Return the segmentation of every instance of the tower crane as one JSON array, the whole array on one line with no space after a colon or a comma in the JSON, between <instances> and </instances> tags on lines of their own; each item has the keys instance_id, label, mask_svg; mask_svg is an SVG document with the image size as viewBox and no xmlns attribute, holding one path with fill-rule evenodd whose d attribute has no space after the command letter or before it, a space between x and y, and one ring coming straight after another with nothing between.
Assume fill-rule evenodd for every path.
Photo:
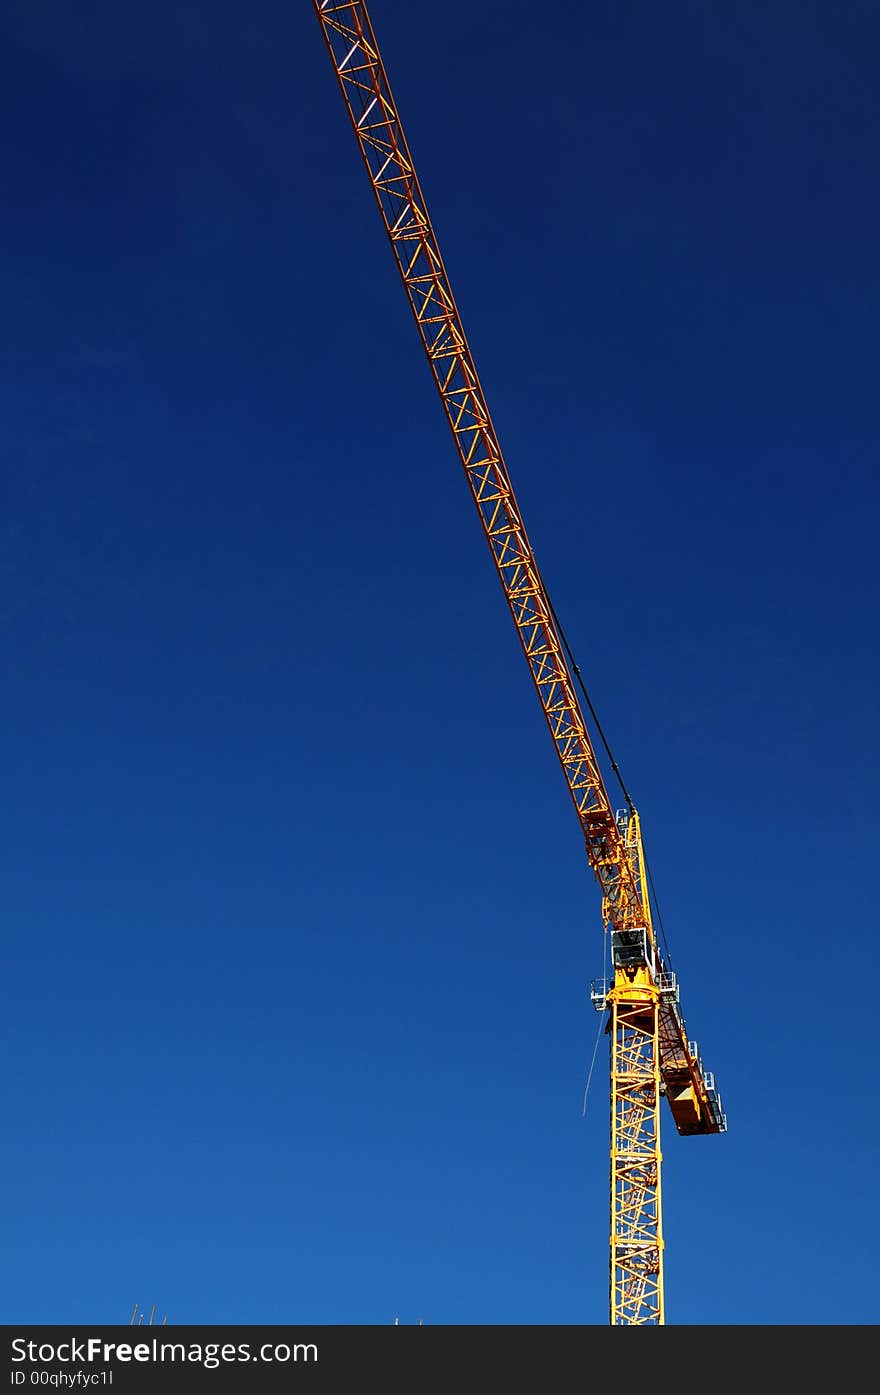
<instances>
[{"instance_id":1,"label":"tower crane","mask_svg":"<svg viewBox=\"0 0 880 1395\"><path fill-rule=\"evenodd\" d=\"M410 306L584 838L587 858L600 887L602 920L610 935L613 978L593 983L591 1001L606 1017L610 1048L610 1324L653 1325L664 1323L663 1248L661 1201L660 1101L665 1096L679 1135L719 1134L728 1127L713 1076L704 1069L696 1042L688 1037L676 976L662 954L654 927L640 820L629 796L622 811L612 806L571 673L579 677L530 545L387 76L364 0L312 0Z\"/></svg>"}]
</instances>

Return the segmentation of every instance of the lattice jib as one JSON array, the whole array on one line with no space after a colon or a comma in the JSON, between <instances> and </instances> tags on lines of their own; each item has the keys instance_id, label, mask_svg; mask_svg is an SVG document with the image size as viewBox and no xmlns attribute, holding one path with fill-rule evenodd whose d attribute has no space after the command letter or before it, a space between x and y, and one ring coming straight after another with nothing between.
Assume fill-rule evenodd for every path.
<instances>
[{"instance_id":1,"label":"lattice jib","mask_svg":"<svg viewBox=\"0 0 880 1395\"><path fill-rule=\"evenodd\" d=\"M534 556L519 518L487 406L414 168L364 3L316 4L328 47L377 202L472 493L578 816L583 823L588 856L602 887L604 909L616 925L636 924L642 919L640 890L621 847L609 800L550 613ZM603 815L603 838L598 845L584 819L587 812L594 821L597 810Z\"/></svg>"}]
</instances>

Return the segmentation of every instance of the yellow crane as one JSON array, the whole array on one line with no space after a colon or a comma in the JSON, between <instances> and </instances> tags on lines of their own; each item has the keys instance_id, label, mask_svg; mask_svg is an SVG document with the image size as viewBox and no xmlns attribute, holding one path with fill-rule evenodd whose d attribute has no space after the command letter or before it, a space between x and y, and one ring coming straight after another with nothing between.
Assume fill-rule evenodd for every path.
<instances>
[{"instance_id":1,"label":"yellow crane","mask_svg":"<svg viewBox=\"0 0 880 1395\"><path fill-rule=\"evenodd\" d=\"M727 1126L713 1076L703 1068L695 1041L689 1039L680 1005L677 979L662 956L654 928L639 816L627 794L623 811L612 807L571 674L579 676L543 582L524 525L393 97L365 2L312 1L426 355L584 836L587 857L602 891L602 920L610 933L613 979L593 984L591 995L596 1008L609 1016L611 1107L610 1321L614 1326L664 1323L663 1246L661 1195L660 1100L665 1095L679 1134L718 1134Z\"/></svg>"}]
</instances>

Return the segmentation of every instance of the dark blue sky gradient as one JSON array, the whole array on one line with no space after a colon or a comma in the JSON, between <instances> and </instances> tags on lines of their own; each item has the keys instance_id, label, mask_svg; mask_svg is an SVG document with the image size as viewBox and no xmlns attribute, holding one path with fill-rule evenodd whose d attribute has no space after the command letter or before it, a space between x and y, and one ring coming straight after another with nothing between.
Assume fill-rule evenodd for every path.
<instances>
[{"instance_id":1,"label":"dark blue sky gradient","mask_svg":"<svg viewBox=\"0 0 880 1395\"><path fill-rule=\"evenodd\" d=\"M2 466L4 1101L2 1321L125 1322L135 1300L181 1322L604 1323L607 1319L607 1067L604 1046L581 1114L597 1023L586 990L603 965L598 890L378 220L310 3L170 4L12 0L2 24ZM731 1126L725 1138L679 1139L664 1115L668 1316L675 1323L876 1322L876 1037L873 1006L853 989L876 974L878 267L879 22L874 4L558 4L374 1L371 13L534 546L630 789L639 805L689 1029L719 1080Z\"/></svg>"}]
</instances>

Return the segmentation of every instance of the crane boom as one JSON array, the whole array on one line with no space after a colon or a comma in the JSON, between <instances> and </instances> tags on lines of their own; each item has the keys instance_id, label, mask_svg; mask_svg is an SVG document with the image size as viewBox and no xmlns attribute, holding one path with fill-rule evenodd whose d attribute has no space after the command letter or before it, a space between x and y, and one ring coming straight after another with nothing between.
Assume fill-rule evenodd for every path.
<instances>
[{"instance_id":1,"label":"crane boom","mask_svg":"<svg viewBox=\"0 0 880 1395\"><path fill-rule=\"evenodd\" d=\"M706 1077L679 1010L677 983L663 962L653 930L639 820L635 809L614 813L565 656L565 648L519 509L367 11L364 0L312 0L412 312L583 834L588 861L601 887L603 919L612 932L614 984L593 989L594 1005L609 1012L612 1065L612 1150L611 1321L623 1323L663 1322L662 1241L660 1210L659 1098L666 1092L679 1133L719 1133L726 1125L711 1077Z\"/></svg>"},{"instance_id":2,"label":"crane boom","mask_svg":"<svg viewBox=\"0 0 880 1395\"><path fill-rule=\"evenodd\" d=\"M465 332L396 109L364 3L325 4L318 7L342 91L422 342L559 758L586 839L588 855L601 885L613 924L643 923L641 899L618 835L614 815L574 689L534 555L524 527Z\"/></svg>"}]
</instances>

